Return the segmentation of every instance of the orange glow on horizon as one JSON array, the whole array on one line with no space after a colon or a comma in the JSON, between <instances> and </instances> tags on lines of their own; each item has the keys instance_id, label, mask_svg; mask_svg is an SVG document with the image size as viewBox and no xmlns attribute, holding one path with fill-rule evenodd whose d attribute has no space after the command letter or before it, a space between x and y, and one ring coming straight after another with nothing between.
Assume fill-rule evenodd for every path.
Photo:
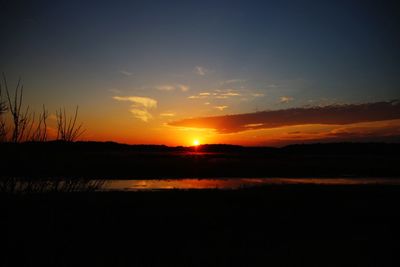
<instances>
[{"instance_id":1,"label":"orange glow on horizon","mask_svg":"<svg viewBox=\"0 0 400 267\"><path fill-rule=\"evenodd\" d=\"M397 134L400 124L400 119L381 121L366 122L343 125L334 125L314 124L296 125L262 129L252 129L230 133L219 133L214 129L182 127L176 127L160 124L155 120L146 123L137 121L129 117L125 119L117 116L115 119L107 118L107 124L97 118L88 116L88 117L83 116L82 120L87 130L81 139L89 141L115 141L120 143L133 144L160 144L170 146L190 146L197 147L203 144L228 144L248 146L281 146L294 143L313 142L323 142L369 140L368 136L389 136ZM49 121L49 127L56 128L55 122ZM50 139L55 138L56 134L55 132L49 135ZM199 142L197 145L195 139Z\"/></svg>"},{"instance_id":2,"label":"orange glow on horizon","mask_svg":"<svg viewBox=\"0 0 400 267\"><path fill-rule=\"evenodd\" d=\"M193 145L195 146L199 146L200 145L200 141L198 139L194 139L196 140L193 140Z\"/></svg>"}]
</instances>

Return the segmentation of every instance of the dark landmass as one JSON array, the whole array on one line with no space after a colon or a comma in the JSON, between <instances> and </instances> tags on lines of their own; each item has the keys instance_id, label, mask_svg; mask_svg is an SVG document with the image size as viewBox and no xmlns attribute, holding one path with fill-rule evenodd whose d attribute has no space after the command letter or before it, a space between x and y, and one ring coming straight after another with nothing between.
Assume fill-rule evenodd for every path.
<instances>
[{"instance_id":1,"label":"dark landmass","mask_svg":"<svg viewBox=\"0 0 400 267\"><path fill-rule=\"evenodd\" d=\"M400 216L398 206L400 202L400 186L359 186L275 185L258 188L229 191L218 190L137 192L133 193L112 192L102 193L0 194L0 211L1 243L6 246L1 251L0 266L295 266L399 266Z\"/></svg>"},{"instance_id":2,"label":"dark landmass","mask_svg":"<svg viewBox=\"0 0 400 267\"><path fill-rule=\"evenodd\" d=\"M196 178L237 177L380 177L400 177L400 169L398 165L400 161L400 144L378 143L346 143L306 144L292 145L280 148L268 147L246 147L230 145L204 145L197 147L171 147L159 145L127 145L110 142L78 142L72 143L56 142L15 144L9 143L0 144L0 161L2 166L1 175L7 177L41 178L74 177L78 178L141 179L179 178L190 177Z\"/></svg>"},{"instance_id":3,"label":"dark landmass","mask_svg":"<svg viewBox=\"0 0 400 267\"><path fill-rule=\"evenodd\" d=\"M267 185L250 189L228 190L171 190L147 192L97 192L89 190L85 178L116 178L253 177L336 177L351 176L400 177L398 165L400 144L368 143L340 143L286 146L281 148L263 147L246 147L227 145L205 145L198 147L134 146L111 143L83 142L72 143L46 142L46 143L0 144L1 181L16 181L9 177L39 178L73 177L72 181L82 181L83 192L43 192L33 190L28 193L0 190L1 240L5 248L1 250L0 266L298 266L399 266L398 255L400 214L398 208L400 201L400 185L366 185L326 186L320 185Z\"/></svg>"}]
</instances>

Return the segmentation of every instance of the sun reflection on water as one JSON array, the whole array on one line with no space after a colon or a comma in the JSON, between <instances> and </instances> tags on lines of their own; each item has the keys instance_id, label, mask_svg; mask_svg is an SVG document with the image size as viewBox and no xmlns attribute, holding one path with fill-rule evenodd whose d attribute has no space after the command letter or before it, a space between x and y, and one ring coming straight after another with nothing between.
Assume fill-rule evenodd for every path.
<instances>
[{"instance_id":1,"label":"sun reflection on water","mask_svg":"<svg viewBox=\"0 0 400 267\"><path fill-rule=\"evenodd\" d=\"M366 185L383 184L400 185L400 181L397 179L379 178L231 178L209 179L194 179L170 179L148 180L109 180L103 188L105 190L139 191L144 190L184 189L236 189L260 186L261 185L309 184L322 185Z\"/></svg>"}]
</instances>

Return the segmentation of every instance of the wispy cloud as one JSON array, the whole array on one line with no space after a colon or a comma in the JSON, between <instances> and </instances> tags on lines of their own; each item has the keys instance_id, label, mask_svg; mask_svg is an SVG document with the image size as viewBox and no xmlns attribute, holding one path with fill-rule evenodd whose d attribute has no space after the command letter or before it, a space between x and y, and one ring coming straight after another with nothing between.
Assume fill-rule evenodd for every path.
<instances>
[{"instance_id":1,"label":"wispy cloud","mask_svg":"<svg viewBox=\"0 0 400 267\"><path fill-rule=\"evenodd\" d=\"M189 86L182 84L177 84L173 85L161 85L156 87L157 90L164 91L173 91L178 90L184 92L186 92L190 90Z\"/></svg>"},{"instance_id":2,"label":"wispy cloud","mask_svg":"<svg viewBox=\"0 0 400 267\"><path fill-rule=\"evenodd\" d=\"M131 103L131 107L130 111L135 117L136 118L141 120L145 122L148 122L152 117L152 116L149 111L149 110L157 107L157 101L151 98L146 97L132 96L114 96L113 99L119 101L126 101Z\"/></svg>"},{"instance_id":3,"label":"wispy cloud","mask_svg":"<svg viewBox=\"0 0 400 267\"><path fill-rule=\"evenodd\" d=\"M213 108L219 109L217 110L223 111L223 110L228 108L228 106L224 105L222 106L216 106Z\"/></svg>"},{"instance_id":4,"label":"wispy cloud","mask_svg":"<svg viewBox=\"0 0 400 267\"><path fill-rule=\"evenodd\" d=\"M190 87L189 89L189 86L182 84L178 84L177 87L179 89L183 92L185 92L189 91Z\"/></svg>"},{"instance_id":5,"label":"wispy cloud","mask_svg":"<svg viewBox=\"0 0 400 267\"><path fill-rule=\"evenodd\" d=\"M120 73L126 76L131 76L134 74L130 72L125 70L121 70Z\"/></svg>"},{"instance_id":6,"label":"wispy cloud","mask_svg":"<svg viewBox=\"0 0 400 267\"><path fill-rule=\"evenodd\" d=\"M250 124L245 124L244 127L251 128L255 128L259 127L263 125L263 123L254 123Z\"/></svg>"},{"instance_id":7,"label":"wispy cloud","mask_svg":"<svg viewBox=\"0 0 400 267\"><path fill-rule=\"evenodd\" d=\"M296 108L241 114L198 118L181 120L169 123L173 126L178 126L200 128L211 128L216 130L220 133L232 133L255 129L266 129L289 126L312 124L339 125L345 125L357 123L400 119L400 101L390 101L388 102L381 102L361 104L337 105L333 105L321 107L314 107Z\"/></svg>"},{"instance_id":8,"label":"wispy cloud","mask_svg":"<svg viewBox=\"0 0 400 267\"><path fill-rule=\"evenodd\" d=\"M221 93L222 96L240 96L241 94L240 93L232 92L228 92L226 93Z\"/></svg>"},{"instance_id":9,"label":"wispy cloud","mask_svg":"<svg viewBox=\"0 0 400 267\"><path fill-rule=\"evenodd\" d=\"M148 97L130 96L122 96L124 97L118 96L114 96L113 99L120 101L128 101L133 103L133 105L138 106L142 106L146 108L156 108L157 106L157 101L153 99Z\"/></svg>"},{"instance_id":10,"label":"wispy cloud","mask_svg":"<svg viewBox=\"0 0 400 267\"><path fill-rule=\"evenodd\" d=\"M226 99L230 97L242 96L241 95L241 94L235 90L231 89L219 90L221 89L217 89L212 92L201 92L196 95L189 96L188 98L191 99L204 99L202 98Z\"/></svg>"},{"instance_id":11,"label":"wispy cloud","mask_svg":"<svg viewBox=\"0 0 400 267\"><path fill-rule=\"evenodd\" d=\"M279 102L283 104L286 104L294 100L292 99L294 98L287 96L284 96L280 97L280 98Z\"/></svg>"},{"instance_id":12,"label":"wispy cloud","mask_svg":"<svg viewBox=\"0 0 400 267\"><path fill-rule=\"evenodd\" d=\"M175 115L175 113L171 112L164 112L166 113L161 113L160 116L165 117L174 117Z\"/></svg>"},{"instance_id":13,"label":"wispy cloud","mask_svg":"<svg viewBox=\"0 0 400 267\"><path fill-rule=\"evenodd\" d=\"M198 74L196 75L205 76L209 71L205 68L200 66L196 66L194 69L194 73Z\"/></svg>"},{"instance_id":14,"label":"wispy cloud","mask_svg":"<svg viewBox=\"0 0 400 267\"><path fill-rule=\"evenodd\" d=\"M268 139L268 143L273 143L277 145L286 145L291 143L328 142L347 142L351 141L370 142L400 142L400 119L395 120L389 120L376 122L365 122L348 125L332 126L326 126L318 131L310 130L311 125L306 126L301 130L290 131L276 136L270 135ZM295 130L299 126L293 126ZM291 126L286 129L292 128Z\"/></svg>"},{"instance_id":15,"label":"wispy cloud","mask_svg":"<svg viewBox=\"0 0 400 267\"><path fill-rule=\"evenodd\" d=\"M145 122L148 122L152 117L152 116L148 110L143 109L139 109L133 108L135 109L131 109L130 111L135 117L136 118L141 120Z\"/></svg>"},{"instance_id":16,"label":"wispy cloud","mask_svg":"<svg viewBox=\"0 0 400 267\"><path fill-rule=\"evenodd\" d=\"M206 98L207 96L193 95L191 96L189 96L188 99L195 99Z\"/></svg>"}]
</instances>

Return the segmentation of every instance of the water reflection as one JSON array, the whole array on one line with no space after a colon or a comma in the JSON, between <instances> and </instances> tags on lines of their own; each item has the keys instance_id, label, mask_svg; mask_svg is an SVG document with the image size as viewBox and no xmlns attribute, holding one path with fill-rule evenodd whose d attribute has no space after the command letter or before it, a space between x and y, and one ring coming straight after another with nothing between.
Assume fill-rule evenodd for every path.
<instances>
[{"instance_id":1,"label":"water reflection","mask_svg":"<svg viewBox=\"0 0 400 267\"><path fill-rule=\"evenodd\" d=\"M294 185L298 184L321 185L400 185L400 178L301 178L226 178L204 179L169 179L147 180L132 180L82 179L30 179L2 178L0 181L0 193L33 193L56 192L80 192L103 191L141 191L158 190L179 189L183 190L196 189L218 189L231 190L243 188L255 187L263 185Z\"/></svg>"},{"instance_id":2,"label":"water reflection","mask_svg":"<svg viewBox=\"0 0 400 267\"><path fill-rule=\"evenodd\" d=\"M104 185L102 189L107 191L111 190L126 191L157 190L170 189L237 189L250 187L254 187L262 185L297 184L333 185L371 185L375 184L400 185L400 179L378 178L228 178L224 179L171 179L149 180L108 180Z\"/></svg>"}]
</instances>

